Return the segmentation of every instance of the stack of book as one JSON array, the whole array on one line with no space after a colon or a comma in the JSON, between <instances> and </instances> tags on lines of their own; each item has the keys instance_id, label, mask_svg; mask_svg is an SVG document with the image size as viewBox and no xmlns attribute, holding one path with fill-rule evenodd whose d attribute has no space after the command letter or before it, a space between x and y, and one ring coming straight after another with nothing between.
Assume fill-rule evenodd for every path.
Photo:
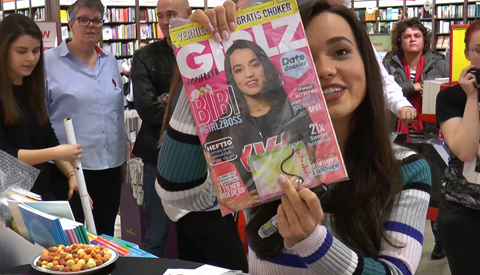
<instances>
[{"instance_id":1,"label":"stack of book","mask_svg":"<svg viewBox=\"0 0 480 275\"><path fill-rule=\"evenodd\" d=\"M75 221L71 210L68 201L30 201L8 200L8 205L14 220L15 227L18 233L31 242L36 243L46 248L61 245L70 245L75 243L80 244L88 244L89 242L84 225Z\"/></svg>"}]
</instances>

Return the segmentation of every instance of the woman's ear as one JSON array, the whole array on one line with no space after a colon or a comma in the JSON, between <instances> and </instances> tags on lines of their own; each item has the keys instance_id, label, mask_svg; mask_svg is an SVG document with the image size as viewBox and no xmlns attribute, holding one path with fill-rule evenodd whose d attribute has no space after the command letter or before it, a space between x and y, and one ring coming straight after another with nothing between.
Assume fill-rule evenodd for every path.
<instances>
[{"instance_id":1,"label":"woman's ear","mask_svg":"<svg viewBox=\"0 0 480 275\"><path fill-rule=\"evenodd\" d=\"M468 61L471 61L470 56L469 58L470 52L467 48L464 50L464 52L465 56Z\"/></svg>"}]
</instances>

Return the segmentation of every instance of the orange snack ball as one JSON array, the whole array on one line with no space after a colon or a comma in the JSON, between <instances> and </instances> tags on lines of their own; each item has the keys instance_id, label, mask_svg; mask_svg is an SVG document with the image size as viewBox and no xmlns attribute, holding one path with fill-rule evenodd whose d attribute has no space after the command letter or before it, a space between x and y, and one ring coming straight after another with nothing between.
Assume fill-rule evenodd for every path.
<instances>
[{"instance_id":1,"label":"orange snack ball","mask_svg":"<svg viewBox=\"0 0 480 275\"><path fill-rule=\"evenodd\" d=\"M87 264L83 264L81 269L84 270L88 269L88 265Z\"/></svg>"},{"instance_id":2,"label":"orange snack ball","mask_svg":"<svg viewBox=\"0 0 480 275\"><path fill-rule=\"evenodd\" d=\"M60 249L65 249L65 246L62 244L61 244L57 247Z\"/></svg>"},{"instance_id":3,"label":"orange snack ball","mask_svg":"<svg viewBox=\"0 0 480 275\"><path fill-rule=\"evenodd\" d=\"M66 265L66 261L64 259L60 259L62 260L59 260L59 265L61 265L65 266Z\"/></svg>"},{"instance_id":4,"label":"orange snack ball","mask_svg":"<svg viewBox=\"0 0 480 275\"><path fill-rule=\"evenodd\" d=\"M59 262L57 260L53 260L55 261L52 261L52 263L54 266L59 265Z\"/></svg>"},{"instance_id":5,"label":"orange snack ball","mask_svg":"<svg viewBox=\"0 0 480 275\"><path fill-rule=\"evenodd\" d=\"M54 258L51 260L56 261L60 260L60 256L54 256L56 257L52 257Z\"/></svg>"},{"instance_id":6,"label":"orange snack ball","mask_svg":"<svg viewBox=\"0 0 480 275\"><path fill-rule=\"evenodd\" d=\"M66 248L65 251L65 252L69 253L73 250L72 249L70 246Z\"/></svg>"},{"instance_id":7,"label":"orange snack ball","mask_svg":"<svg viewBox=\"0 0 480 275\"><path fill-rule=\"evenodd\" d=\"M69 253L74 254L78 254L78 249L74 249Z\"/></svg>"},{"instance_id":8,"label":"orange snack ball","mask_svg":"<svg viewBox=\"0 0 480 275\"><path fill-rule=\"evenodd\" d=\"M92 251L92 249L91 248L88 248L84 249L84 250L87 255L90 255Z\"/></svg>"},{"instance_id":9,"label":"orange snack ball","mask_svg":"<svg viewBox=\"0 0 480 275\"><path fill-rule=\"evenodd\" d=\"M55 252L59 249L56 247L51 247L47 249L49 250L47 251L51 252Z\"/></svg>"},{"instance_id":10,"label":"orange snack ball","mask_svg":"<svg viewBox=\"0 0 480 275\"><path fill-rule=\"evenodd\" d=\"M69 254L65 256L65 260L67 260L67 261L73 258L71 254Z\"/></svg>"},{"instance_id":11,"label":"orange snack ball","mask_svg":"<svg viewBox=\"0 0 480 275\"><path fill-rule=\"evenodd\" d=\"M53 265L50 269L50 270L55 271L59 271L59 269L58 265Z\"/></svg>"},{"instance_id":12,"label":"orange snack ball","mask_svg":"<svg viewBox=\"0 0 480 275\"><path fill-rule=\"evenodd\" d=\"M66 266L67 267L65 267L61 270L64 272L69 272L70 270L70 268Z\"/></svg>"},{"instance_id":13,"label":"orange snack ball","mask_svg":"<svg viewBox=\"0 0 480 275\"><path fill-rule=\"evenodd\" d=\"M103 257L104 255L104 250L99 250L98 253L100 255Z\"/></svg>"},{"instance_id":14,"label":"orange snack ball","mask_svg":"<svg viewBox=\"0 0 480 275\"><path fill-rule=\"evenodd\" d=\"M92 258L95 258L97 254L96 252L92 250L90 254Z\"/></svg>"},{"instance_id":15,"label":"orange snack ball","mask_svg":"<svg viewBox=\"0 0 480 275\"><path fill-rule=\"evenodd\" d=\"M78 263L79 259L80 258L75 258L73 259L75 263Z\"/></svg>"},{"instance_id":16,"label":"orange snack ball","mask_svg":"<svg viewBox=\"0 0 480 275\"><path fill-rule=\"evenodd\" d=\"M80 246L78 244L75 244L71 245L71 247L72 251L74 249L76 249Z\"/></svg>"},{"instance_id":17,"label":"orange snack ball","mask_svg":"<svg viewBox=\"0 0 480 275\"><path fill-rule=\"evenodd\" d=\"M95 260L96 266L102 265L103 263L104 262L100 259L96 259L98 260Z\"/></svg>"},{"instance_id":18,"label":"orange snack ball","mask_svg":"<svg viewBox=\"0 0 480 275\"><path fill-rule=\"evenodd\" d=\"M105 257L108 261L111 257L111 255L110 254L105 254L104 258Z\"/></svg>"},{"instance_id":19,"label":"orange snack ball","mask_svg":"<svg viewBox=\"0 0 480 275\"><path fill-rule=\"evenodd\" d=\"M48 260L48 262L52 262L53 261L53 257L52 256L48 256L47 262Z\"/></svg>"},{"instance_id":20,"label":"orange snack ball","mask_svg":"<svg viewBox=\"0 0 480 275\"><path fill-rule=\"evenodd\" d=\"M96 261L98 259L102 259L102 256L99 254L98 253L95 257Z\"/></svg>"},{"instance_id":21,"label":"orange snack ball","mask_svg":"<svg viewBox=\"0 0 480 275\"><path fill-rule=\"evenodd\" d=\"M36 266L42 266L42 261L38 260L36 263Z\"/></svg>"},{"instance_id":22,"label":"orange snack ball","mask_svg":"<svg viewBox=\"0 0 480 275\"><path fill-rule=\"evenodd\" d=\"M81 270L82 266L83 265L79 265L77 264L71 267L73 268L70 270L74 271L78 271Z\"/></svg>"},{"instance_id":23,"label":"orange snack ball","mask_svg":"<svg viewBox=\"0 0 480 275\"><path fill-rule=\"evenodd\" d=\"M48 259L48 255L42 255L39 259L39 261L47 261Z\"/></svg>"},{"instance_id":24,"label":"orange snack ball","mask_svg":"<svg viewBox=\"0 0 480 275\"><path fill-rule=\"evenodd\" d=\"M105 257L103 257L101 259L103 262L107 262L109 260Z\"/></svg>"}]
</instances>

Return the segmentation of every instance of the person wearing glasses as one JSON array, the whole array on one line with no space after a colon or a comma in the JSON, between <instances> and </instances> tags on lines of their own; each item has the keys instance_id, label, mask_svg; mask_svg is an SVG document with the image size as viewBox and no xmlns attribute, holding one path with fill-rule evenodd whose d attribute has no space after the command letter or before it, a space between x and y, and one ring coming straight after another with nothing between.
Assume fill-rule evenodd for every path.
<instances>
[{"instance_id":1,"label":"person wearing glasses","mask_svg":"<svg viewBox=\"0 0 480 275\"><path fill-rule=\"evenodd\" d=\"M83 156L81 160L83 168L88 191L93 201L93 212L97 233L113 236L115 220L119 207L120 201L121 185L125 178L126 168L125 164L128 153L127 137L125 132L123 90L119 69L115 57L97 46L102 32L104 7L99 0L78 0L68 8L69 19L68 24L73 34L73 38L63 42L59 47L45 51L46 80L46 102L50 119L60 142L67 143L66 134L63 122L64 118L72 118L77 142L83 145ZM71 203L76 219L82 221L84 217L79 198L72 198Z\"/></svg>"},{"instance_id":2,"label":"person wearing glasses","mask_svg":"<svg viewBox=\"0 0 480 275\"><path fill-rule=\"evenodd\" d=\"M442 181L442 199L439 209L437 222L438 226L438 232L444 246L450 269L452 275L463 274L478 274L478 260L480 256L480 237L479 233L480 227L480 165L479 142L480 138L479 115L479 75L470 70L475 69L480 70L480 20L475 20L467 29L465 35L465 58L470 61L471 65L463 69L458 80L458 84L440 91L437 97L436 106L436 118L446 142L450 149L449 165L446 169Z\"/></svg>"}]
</instances>

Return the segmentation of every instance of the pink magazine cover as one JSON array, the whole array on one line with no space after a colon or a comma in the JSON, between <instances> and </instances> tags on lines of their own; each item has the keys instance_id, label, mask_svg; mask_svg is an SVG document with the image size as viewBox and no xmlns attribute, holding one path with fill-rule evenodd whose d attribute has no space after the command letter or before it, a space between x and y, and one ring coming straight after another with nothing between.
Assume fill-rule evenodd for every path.
<instances>
[{"instance_id":1,"label":"pink magazine cover","mask_svg":"<svg viewBox=\"0 0 480 275\"><path fill-rule=\"evenodd\" d=\"M211 34L198 23L188 24L170 30L177 61L200 139L223 214L251 207L255 205L276 199L283 194L277 182L277 176L284 173L297 188L311 188L323 183L331 183L346 179L347 175L305 35L295 0L277 0L250 7L239 11L237 15L237 27L228 41L216 42Z\"/></svg>"}]
</instances>

